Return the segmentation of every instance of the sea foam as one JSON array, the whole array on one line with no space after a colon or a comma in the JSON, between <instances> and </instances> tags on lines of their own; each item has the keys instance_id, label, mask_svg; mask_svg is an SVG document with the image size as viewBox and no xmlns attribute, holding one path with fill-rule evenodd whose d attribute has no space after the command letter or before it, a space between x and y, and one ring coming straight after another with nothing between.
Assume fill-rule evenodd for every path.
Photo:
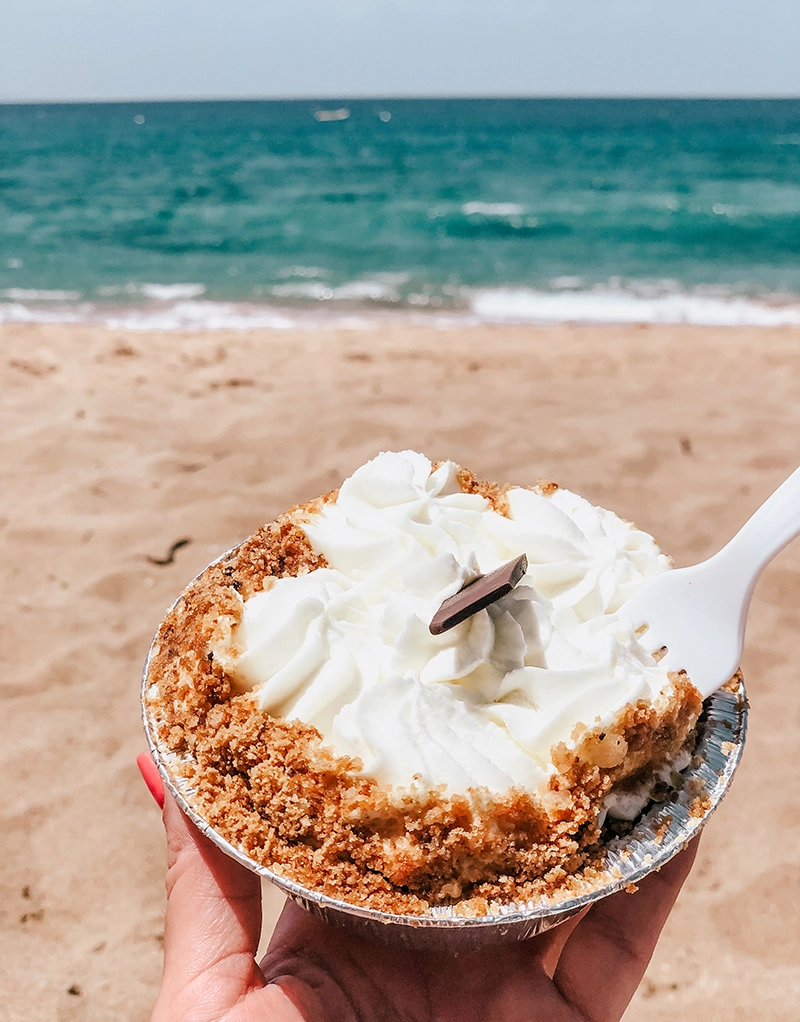
<instances>
[{"instance_id":1,"label":"sea foam","mask_svg":"<svg viewBox=\"0 0 800 1022\"><path fill-rule=\"evenodd\" d=\"M358 280L335 287L314 281L271 288L273 301L223 302L191 297L179 298L179 285L151 285L151 301L108 304L63 300L64 292L43 297L34 291L28 300L0 301L0 323L94 323L122 330L155 331L328 329L370 329L390 320L454 328L490 323L550 324L567 322L594 324L663 324L732 327L773 327L800 326L800 300L779 302L732 294L712 295L685 292L636 294L623 291L566 289L547 291L512 287L474 290L460 289L446 301L436 295L401 294L397 283L387 274L386 279Z\"/></svg>"},{"instance_id":2,"label":"sea foam","mask_svg":"<svg viewBox=\"0 0 800 1022\"><path fill-rule=\"evenodd\" d=\"M647 297L621 292L586 292L572 291L550 292L511 288L482 290L474 293L470 302L473 313L481 320L488 322L557 323L561 322L679 324L714 326L749 326L772 327L800 325L800 303L774 304L741 296L709 296L693 293L681 293Z\"/></svg>"}]
</instances>

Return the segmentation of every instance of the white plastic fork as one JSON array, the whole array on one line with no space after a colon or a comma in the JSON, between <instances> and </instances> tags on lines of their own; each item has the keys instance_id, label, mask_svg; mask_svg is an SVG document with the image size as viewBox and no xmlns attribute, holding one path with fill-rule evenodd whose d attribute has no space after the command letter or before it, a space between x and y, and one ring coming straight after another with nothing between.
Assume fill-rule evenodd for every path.
<instances>
[{"instance_id":1,"label":"white plastic fork","mask_svg":"<svg viewBox=\"0 0 800 1022\"><path fill-rule=\"evenodd\" d=\"M667 648L660 663L672 671L685 670L692 682L705 698L731 678L738 668L742 654L748 610L756 583L766 565L800 532L800 471L799 467L760 507L726 546L710 558L693 566L668 571L650 580L620 608L619 615L636 629L648 626L638 639L651 654Z\"/></svg>"}]
</instances>

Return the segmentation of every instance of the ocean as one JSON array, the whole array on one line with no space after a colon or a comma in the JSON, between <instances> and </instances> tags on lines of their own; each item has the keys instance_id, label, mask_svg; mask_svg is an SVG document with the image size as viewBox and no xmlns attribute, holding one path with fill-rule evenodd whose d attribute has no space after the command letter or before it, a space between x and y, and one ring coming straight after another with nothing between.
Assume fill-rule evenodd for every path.
<instances>
[{"instance_id":1,"label":"ocean","mask_svg":"<svg viewBox=\"0 0 800 1022\"><path fill-rule=\"evenodd\" d=\"M438 322L674 322L769 325L800 324L800 100L387 100L186 102L0 106L0 321L93 321L143 329L287 326L395 315Z\"/></svg>"}]
</instances>

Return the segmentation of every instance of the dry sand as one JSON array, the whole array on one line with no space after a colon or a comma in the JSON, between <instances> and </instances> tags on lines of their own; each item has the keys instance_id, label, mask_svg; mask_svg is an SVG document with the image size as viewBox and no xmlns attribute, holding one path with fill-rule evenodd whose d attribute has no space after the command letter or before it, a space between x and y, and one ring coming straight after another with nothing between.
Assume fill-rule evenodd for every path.
<instances>
[{"instance_id":1,"label":"dry sand","mask_svg":"<svg viewBox=\"0 0 800 1022\"><path fill-rule=\"evenodd\" d=\"M326 490L378 450L408 447L460 461L484 477L522 482L546 475L651 530L680 565L711 554L800 461L800 332L679 328L470 328L458 332L388 323L361 331L133 334L99 328L25 325L2 328L2 663L0 687L0 1020L138 1022L147 1018L160 978L164 848L158 814L135 770L134 756L144 748L138 717L139 669L161 614L186 582L211 559L287 506ZM770 566L755 593L744 665L752 706L749 744L732 792L707 829L697 866L625 1020L795 1020L800 993L800 697L797 666L800 625L800 550L797 544ZM152 564L182 537L191 540L167 567Z\"/></svg>"}]
</instances>

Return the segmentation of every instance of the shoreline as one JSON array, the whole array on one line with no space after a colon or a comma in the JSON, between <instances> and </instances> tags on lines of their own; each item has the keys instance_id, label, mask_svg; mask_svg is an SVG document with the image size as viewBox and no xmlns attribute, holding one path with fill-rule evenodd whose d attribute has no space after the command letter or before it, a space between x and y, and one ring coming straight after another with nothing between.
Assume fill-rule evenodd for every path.
<instances>
[{"instance_id":1,"label":"shoreline","mask_svg":"<svg viewBox=\"0 0 800 1022\"><path fill-rule=\"evenodd\" d=\"M334 287L317 283L290 286L306 301L270 301L264 297L220 299L205 297L206 287L197 283L129 285L129 302L92 301L79 291L14 288L0 289L0 326L22 324L87 325L140 332L189 332L232 330L375 330L387 324L448 330L498 325L552 328L576 323L587 327L666 326L782 328L800 326L800 299L797 295L764 293L759 295L727 288L697 288L690 290L641 283L627 287L599 287L549 290L518 286L460 288L458 297L445 300L436 295L412 294L403 297L378 277L373 281L365 279Z\"/></svg>"},{"instance_id":2,"label":"shoreline","mask_svg":"<svg viewBox=\"0 0 800 1022\"><path fill-rule=\"evenodd\" d=\"M574 325L551 327L480 325L444 330L392 321L361 329L138 332L89 324L6 324L0 327L3 412L2 596L3 606L0 753L7 795L0 809L0 980L12 1018L136 1022L151 1010L160 977L164 852L160 819L136 772L134 757L145 748L139 713L139 672L156 626L184 585L218 554L291 505L329 489L379 450L409 447L456 460L482 477L517 482L553 479L652 532L680 566L717 550L797 464L800 429L800 328ZM785 766L800 754L796 707L796 651L800 622L800 544L794 544L766 569L752 602L743 667L752 707L747 749L730 793L706 829L697 863L626 1019L644 1022L716 1018L722 1002L733 1017L789 1021L800 996L800 778ZM176 540L189 538L169 564L157 565ZM281 900L268 895L267 931Z\"/></svg>"}]
</instances>

